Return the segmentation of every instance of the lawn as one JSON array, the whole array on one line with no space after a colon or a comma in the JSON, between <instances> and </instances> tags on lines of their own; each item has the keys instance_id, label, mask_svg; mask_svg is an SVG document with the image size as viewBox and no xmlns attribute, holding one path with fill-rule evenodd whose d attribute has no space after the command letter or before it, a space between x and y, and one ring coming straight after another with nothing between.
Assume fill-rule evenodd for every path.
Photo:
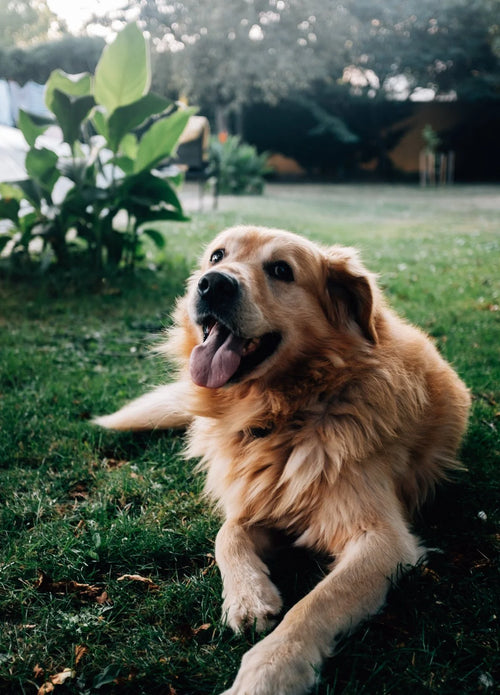
<instances>
[{"instance_id":1,"label":"lawn","mask_svg":"<svg viewBox=\"0 0 500 695\"><path fill-rule=\"evenodd\" d=\"M221 581L212 554L219 521L200 496L203 481L194 474L194 463L182 459L182 436L171 432L135 435L104 432L88 423L93 414L106 413L170 376L168 368L149 350L168 322L173 303L204 244L222 227L237 223L254 223L288 228L324 242L359 246L366 264L380 274L380 281L396 309L429 332L472 390L473 413L461 456L468 470L442 489L414 523L429 546L441 549L391 591L385 610L346 641L340 654L326 664L316 691L317 695L360 695L495 692L500 682L498 599L500 396L500 191L492 187L459 187L423 190L411 187L271 185L262 198L221 198L218 211L194 213L191 222L165 225L166 247L132 278L119 278L89 287L78 278L47 277L26 282L3 279L0 288L0 530L0 693L15 693L107 693L215 695L231 682L243 653L257 636L233 636L219 621ZM283 556L274 568L288 603L296 599L304 585L296 566L318 573L314 558Z\"/></svg>"}]
</instances>

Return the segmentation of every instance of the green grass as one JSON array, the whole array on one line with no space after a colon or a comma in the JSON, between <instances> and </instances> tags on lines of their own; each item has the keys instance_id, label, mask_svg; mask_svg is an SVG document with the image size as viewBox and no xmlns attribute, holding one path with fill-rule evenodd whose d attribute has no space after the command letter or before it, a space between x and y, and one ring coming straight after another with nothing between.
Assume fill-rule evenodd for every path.
<instances>
[{"instance_id":1,"label":"green grass","mask_svg":"<svg viewBox=\"0 0 500 695\"><path fill-rule=\"evenodd\" d=\"M222 227L237 223L255 223L288 228L323 242L358 245L368 266L377 271L394 307L427 330L473 391L473 413L462 457L469 470L444 489L415 522L427 544L441 548L426 568L417 568L391 592L386 610L347 640L341 653L326 665L316 692L320 695L360 695L494 692L499 685L498 602L498 549L500 418L500 195L494 187L457 187L433 191L408 187L270 186L263 198L222 198L219 211L194 215L190 223L164 226L169 242L157 261L158 272L140 270L132 282L117 279L91 291L62 278L26 283L3 280L0 293L0 693L35 693L45 680L69 667L75 673L55 693L216 694L229 683L254 636L234 637L219 622L221 583L211 555L219 522L200 497L203 481L193 473L193 464L181 458L182 436L167 433L132 435L103 432L89 425L89 415L107 412L168 377L168 367L149 355L149 348L167 322L173 302L202 247ZM306 588L293 567L308 566L312 577L317 573L315 561L300 555L281 557L275 569L289 605ZM153 586L121 576L137 574L152 580ZM67 581L96 587L90 592Z\"/></svg>"}]
</instances>

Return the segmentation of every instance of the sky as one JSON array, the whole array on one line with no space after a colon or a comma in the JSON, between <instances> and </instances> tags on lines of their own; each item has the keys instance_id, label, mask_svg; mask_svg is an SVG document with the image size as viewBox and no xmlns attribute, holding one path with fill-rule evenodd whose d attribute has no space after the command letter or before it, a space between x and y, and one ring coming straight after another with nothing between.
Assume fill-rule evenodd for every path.
<instances>
[{"instance_id":1,"label":"sky","mask_svg":"<svg viewBox=\"0 0 500 695\"><path fill-rule=\"evenodd\" d=\"M47 0L47 4L53 12L63 18L67 22L69 30L73 32L78 32L84 22L94 14L104 15L109 11L117 9L125 4L125 0Z\"/></svg>"}]
</instances>

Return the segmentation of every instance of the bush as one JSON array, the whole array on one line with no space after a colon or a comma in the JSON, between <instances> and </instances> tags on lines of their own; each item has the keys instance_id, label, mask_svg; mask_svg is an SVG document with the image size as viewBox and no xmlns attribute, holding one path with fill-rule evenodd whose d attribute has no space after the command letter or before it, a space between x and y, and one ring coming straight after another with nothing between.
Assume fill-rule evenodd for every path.
<instances>
[{"instance_id":1,"label":"bush","mask_svg":"<svg viewBox=\"0 0 500 695\"><path fill-rule=\"evenodd\" d=\"M38 144L48 125L39 125L26 113L20 112L19 125L30 148L26 156L27 180L0 184L0 219L9 219L11 224L8 234L0 237L0 249L12 240L12 257L30 258L30 244L37 236L42 242L42 258L47 265L54 259L60 266L68 267L81 262L81 250L85 252L91 268L98 274L121 265L132 267L138 254L142 237L148 236L158 245L165 243L162 234L146 225L159 220L185 220L174 186L178 181L175 177L163 175L154 168L171 156L193 110L177 108L171 101L149 92L151 76L148 46L136 24L129 24L104 51L93 75L69 75L60 70L53 71L46 85L45 100L62 131L66 154Z\"/></svg>"},{"instance_id":2,"label":"bush","mask_svg":"<svg viewBox=\"0 0 500 695\"><path fill-rule=\"evenodd\" d=\"M267 164L268 154L264 153L259 155L255 147L241 142L239 136L228 136L223 134L218 137L212 137L210 145L210 174L217 178L218 192L222 194L262 194L265 182L263 177L271 171Z\"/></svg>"}]
</instances>

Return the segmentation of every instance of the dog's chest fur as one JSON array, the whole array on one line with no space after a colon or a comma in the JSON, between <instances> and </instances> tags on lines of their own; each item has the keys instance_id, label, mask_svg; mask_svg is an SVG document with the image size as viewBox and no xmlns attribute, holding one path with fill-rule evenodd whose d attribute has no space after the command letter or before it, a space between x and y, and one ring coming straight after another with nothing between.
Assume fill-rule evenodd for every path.
<instances>
[{"instance_id":1,"label":"dog's chest fur","mask_svg":"<svg viewBox=\"0 0 500 695\"><path fill-rule=\"evenodd\" d=\"M296 537L300 543L320 551L337 552L354 530L362 532L383 493L383 487L390 484L387 466L376 459L370 463L362 462L362 451L359 465L352 464L349 470L342 470L343 446L338 420L327 412L327 404L314 399L314 404L285 417L272 417L249 420L246 426L238 429L238 407L222 419L199 417L192 424L188 454L201 459L200 465L206 472L206 492L222 510L226 517L237 518L242 522L276 528ZM352 487L357 489L356 506L351 508L346 501L352 500Z\"/></svg>"}]
</instances>

